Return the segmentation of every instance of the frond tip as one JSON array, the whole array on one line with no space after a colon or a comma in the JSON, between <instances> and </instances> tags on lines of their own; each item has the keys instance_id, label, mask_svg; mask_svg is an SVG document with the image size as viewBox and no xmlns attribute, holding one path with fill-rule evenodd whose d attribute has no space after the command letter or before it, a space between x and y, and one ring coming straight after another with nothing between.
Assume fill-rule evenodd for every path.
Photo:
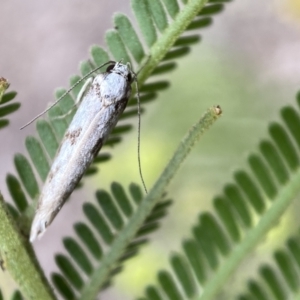
<instances>
[{"instance_id":1,"label":"frond tip","mask_svg":"<svg viewBox=\"0 0 300 300\"><path fill-rule=\"evenodd\" d=\"M300 156L300 131L295 129L290 120L300 125L300 112L292 107L288 106L280 110L285 124L273 123L269 126L270 138L260 142L259 153L251 154L248 160L251 172L242 170L234 172L234 183L226 184L224 188L224 194L214 198L213 204L215 209L214 213L204 213L200 214L197 224L193 227L192 232L193 237L183 242L182 247L182 253L175 254L170 258L172 271L161 270L158 274L159 287L150 286L145 289L146 299L158 299L164 294L169 299L215 299L232 274L238 267L240 263L249 253L260 242L279 219L299 192L300 188L300 170L299 166ZM265 265L260 268L260 281L249 280L249 290L247 294L240 296L239 300L262 299L288 299L291 295L300 297L299 257L300 242L292 239L288 244L288 251L275 251L274 256L279 272L275 271L269 265ZM297 97L298 107L300 107L300 97ZM187 283L185 278L189 278Z\"/></svg>"},{"instance_id":2,"label":"frond tip","mask_svg":"<svg viewBox=\"0 0 300 300\"><path fill-rule=\"evenodd\" d=\"M4 94L4 93L8 88L10 84L9 83L5 78L1 77L0 78L0 103L2 102L2 98Z\"/></svg>"},{"instance_id":3,"label":"frond tip","mask_svg":"<svg viewBox=\"0 0 300 300\"><path fill-rule=\"evenodd\" d=\"M10 92L6 92L10 85L6 79L2 77L0 77L0 129L5 127L9 125L9 120L7 119L1 118L8 115L18 110L21 104L16 102L6 105L6 104L14 99L17 93L12 91Z\"/></svg>"}]
</instances>

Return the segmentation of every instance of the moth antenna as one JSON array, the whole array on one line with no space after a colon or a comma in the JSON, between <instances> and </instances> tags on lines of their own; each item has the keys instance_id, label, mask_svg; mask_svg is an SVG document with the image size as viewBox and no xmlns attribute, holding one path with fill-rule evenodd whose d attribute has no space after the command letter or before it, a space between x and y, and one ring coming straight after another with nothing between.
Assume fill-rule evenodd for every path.
<instances>
[{"instance_id":1,"label":"moth antenna","mask_svg":"<svg viewBox=\"0 0 300 300\"><path fill-rule=\"evenodd\" d=\"M137 148L138 154L138 164L140 176L146 194L148 193L146 185L143 177L141 165L140 145L141 129L141 109L139 93L138 87L136 74L133 75L135 75L136 93L137 97L138 115L138 150Z\"/></svg>"},{"instance_id":2,"label":"moth antenna","mask_svg":"<svg viewBox=\"0 0 300 300\"><path fill-rule=\"evenodd\" d=\"M68 94L79 84L88 77L101 68L106 65L112 63L117 63L114 61L109 61L99 66L92 70L88 73L82 78L80 79L72 86L57 100L52 104L47 109L40 113L35 117L27 123L20 128L20 130L24 129L26 127L31 124L36 120L47 112L53 107L60 101Z\"/></svg>"}]
</instances>

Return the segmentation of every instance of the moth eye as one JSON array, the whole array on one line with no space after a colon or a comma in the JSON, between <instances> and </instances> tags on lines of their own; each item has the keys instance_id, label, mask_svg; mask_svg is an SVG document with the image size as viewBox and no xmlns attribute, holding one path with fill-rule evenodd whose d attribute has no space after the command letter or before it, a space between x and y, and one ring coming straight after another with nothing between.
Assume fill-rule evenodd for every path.
<instances>
[{"instance_id":1,"label":"moth eye","mask_svg":"<svg viewBox=\"0 0 300 300\"><path fill-rule=\"evenodd\" d=\"M132 80L132 75L130 72L127 76L127 81L131 82Z\"/></svg>"},{"instance_id":2,"label":"moth eye","mask_svg":"<svg viewBox=\"0 0 300 300\"><path fill-rule=\"evenodd\" d=\"M115 66L115 64L112 64L107 67L106 72L111 72L112 70Z\"/></svg>"}]
</instances>

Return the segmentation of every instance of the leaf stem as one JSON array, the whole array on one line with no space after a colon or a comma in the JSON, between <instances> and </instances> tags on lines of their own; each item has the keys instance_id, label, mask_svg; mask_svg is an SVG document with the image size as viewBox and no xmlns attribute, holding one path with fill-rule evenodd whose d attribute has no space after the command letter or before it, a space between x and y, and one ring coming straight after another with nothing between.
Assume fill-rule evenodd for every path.
<instances>
[{"instance_id":1,"label":"leaf stem","mask_svg":"<svg viewBox=\"0 0 300 300\"><path fill-rule=\"evenodd\" d=\"M175 175L179 167L193 147L203 134L216 120L221 113L221 109L218 107L212 107L204 115L190 130L185 138L180 143L173 156L161 175L158 179L149 193L143 200L135 213L123 229L116 238L111 246L111 250L104 256L101 262L101 266L95 271L90 280L86 285L82 292L80 299L83 300L95 299L102 285L106 282L110 272L117 263L125 248L132 240L136 233L147 217L157 202L162 196L171 180Z\"/></svg>"},{"instance_id":2,"label":"leaf stem","mask_svg":"<svg viewBox=\"0 0 300 300\"><path fill-rule=\"evenodd\" d=\"M145 64L140 71L138 76L139 86L143 84L150 75L151 73L158 65L180 36L191 22L197 15L208 1L209 0L190 0L185 6L178 14L170 26L168 26L161 36L154 44L151 48L149 56Z\"/></svg>"},{"instance_id":3,"label":"leaf stem","mask_svg":"<svg viewBox=\"0 0 300 300\"><path fill-rule=\"evenodd\" d=\"M0 194L0 249L1 265L3 268L8 270L20 288L22 293L26 299L36 299L51 300L56 299L36 259L31 246L20 233L14 221L8 211L2 195Z\"/></svg>"}]
</instances>

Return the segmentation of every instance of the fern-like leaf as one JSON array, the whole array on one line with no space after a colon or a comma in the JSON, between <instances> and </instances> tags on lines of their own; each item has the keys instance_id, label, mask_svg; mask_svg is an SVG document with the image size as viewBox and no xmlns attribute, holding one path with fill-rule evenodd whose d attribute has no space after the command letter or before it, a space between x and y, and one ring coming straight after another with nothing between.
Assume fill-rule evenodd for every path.
<instances>
[{"instance_id":1,"label":"fern-like leaf","mask_svg":"<svg viewBox=\"0 0 300 300\"><path fill-rule=\"evenodd\" d=\"M74 225L74 229L76 233L76 237L67 237L63 239L63 243L68 255L62 254L56 254L55 259L56 263L61 272L52 274L52 281L54 285L60 293L65 299L75 299L79 295L81 290L89 288L89 278L93 276L103 268L103 255L109 255L111 246L115 238L124 227L128 226L130 220L134 215L141 200L142 196L140 189L137 185L130 185L129 189L130 197L119 183L113 183L111 187L111 193L101 190L96 192L97 205L87 203L83 205L83 210L89 222L79 222ZM137 232L135 239L128 241L128 244L105 280L103 280L102 289L110 285L112 278L122 270L124 262L138 254L140 247L148 242L148 235L159 228L159 221L166 215L171 202L170 200L161 200L156 204L151 213Z\"/></svg>"},{"instance_id":2,"label":"fern-like leaf","mask_svg":"<svg viewBox=\"0 0 300 300\"><path fill-rule=\"evenodd\" d=\"M202 213L192 231L193 238L184 241L182 245L182 252L173 254L170 259L172 271L161 270L158 274L159 286L148 286L145 291L145 299L210 299L214 299L241 261L252 250L274 225L300 190L300 173L299 169L300 153L300 132L296 127L300 122L300 91L297 96L298 110L290 106L282 108L281 113L284 124L273 122L269 127L270 139L260 142L259 153L251 154L248 159L251 172L241 170L234 173L235 182L225 185L224 194L214 198L214 213ZM260 298L255 296L265 294L265 287L254 281L249 282L250 295L242 295L239 299L288 299L287 291L296 293L299 298L299 280L294 260L299 261L297 250L300 246L293 239L289 243L290 255L285 251L276 251L274 257L284 283L278 279L278 275L268 266L262 267L260 271L261 276L271 293L271 297L264 296Z\"/></svg>"},{"instance_id":3,"label":"fern-like leaf","mask_svg":"<svg viewBox=\"0 0 300 300\"><path fill-rule=\"evenodd\" d=\"M157 229L159 220L166 215L166 209L170 205L170 201L164 201L156 204L164 195L164 190L176 171L195 143L201 136L205 130L217 120L221 112L219 107L215 107L208 110L200 120L193 127L179 146L169 163L147 196L144 197L140 188L136 185L130 185L129 191L131 196L131 200L127 197L123 188L117 184L112 184L112 193L116 199L116 202L106 191L98 191L96 195L101 211L93 204L87 203L83 205L83 210L87 218L94 228L89 228L89 226L81 222L75 226L79 237L85 245L91 241L91 247L87 244L87 250L92 250L90 254L101 261L99 265L91 271L92 262L88 260L88 255L83 254L84 250L77 241L70 238L64 240L65 246L70 255L78 266L76 267L69 258L63 255L56 256L56 262L62 274L55 273L52 277L53 282L62 295L66 298L80 297L80 299L94 299L98 294L100 289L107 287L111 281L111 277L121 271L123 262L137 254L138 248L146 242L144 236ZM93 230L98 232L104 243L110 249L104 251L93 235ZM88 279L85 284L81 273L79 269L88 275Z\"/></svg>"},{"instance_id":4,"label":"fern-like leaf","mask_svg":"<svg viewBox=\"0 0 300 300\"><path fill-rule=\"evenodd\" d=\"M255 299L263 300L266 299L298 299L300 296L300 278L299 274L300 268L300 243L299 234L298 236L289 238L284 247L275 251L273 256L274 264L264 264L260 266L257 278L248 280L247 287L248 285L248 291L236 298L242 300Z\"/></svg>"},{"instance_id":5,"label":"fern-like leaf","mask_svg":"<svg viewBox=\"0 0 300 300\"><path fill-rule=\"evenodd\" d=\"M12 91L11 92L7 92L5 91L9 88L9 84L6 79L2 78L0 78L0 129L5 127L9 125L9 120L5 118L2 118L14 112L19 109L20 105L21 104L16 102L8 104L7 103L11 101L15 98L15 97L17 93Z\"/></svg>"}]
</instances>

